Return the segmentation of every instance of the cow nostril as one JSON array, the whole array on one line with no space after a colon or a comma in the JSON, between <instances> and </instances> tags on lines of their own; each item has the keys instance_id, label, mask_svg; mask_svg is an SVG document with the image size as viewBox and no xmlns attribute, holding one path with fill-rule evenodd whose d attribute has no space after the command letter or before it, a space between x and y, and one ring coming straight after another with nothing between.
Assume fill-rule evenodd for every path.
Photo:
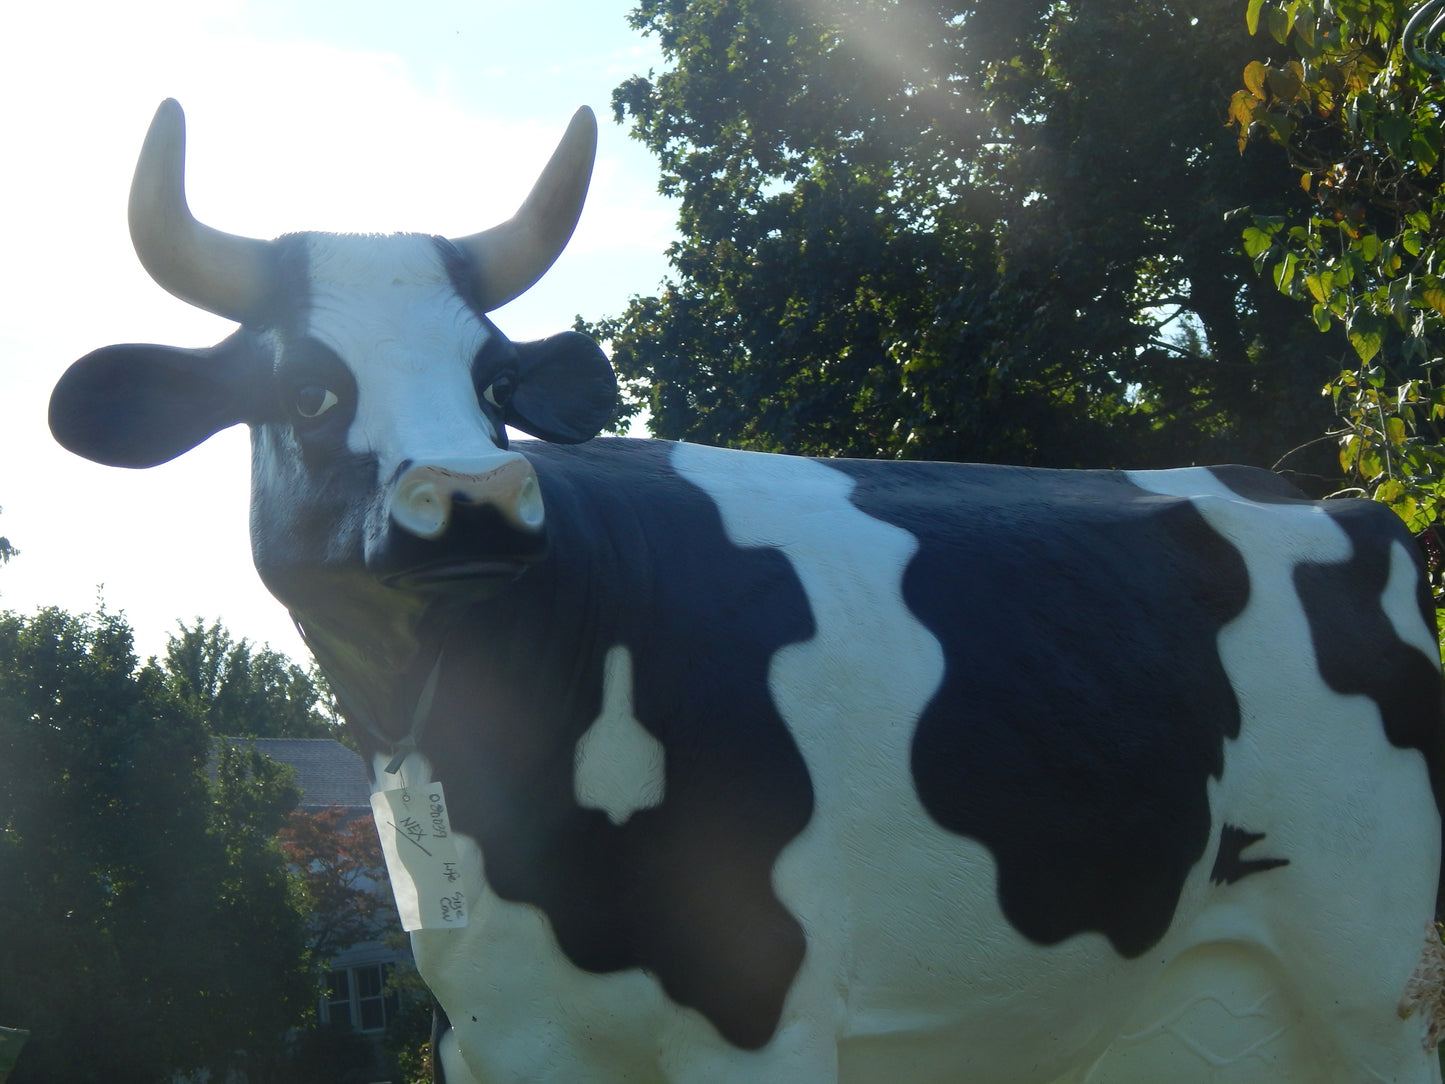
<instances>
[{"instance_id":1,"label":"cow nostril","mask_svg":"<svg viewBox=\"0 0 1445 1084\"><path fill-rule=\"evenodd\" d=\"M540 529L544 521L544 511L539 484L535 476L530 474L522 481L517 498L517 516L523 525L532 529Z\"/></svg>"},{"instance_id":2,"label":"cow nostril","mask_svg":"<svg viewBox=\"0 0 1445 1084\"><path fill-rule=\"evenodd\" d=\"M489 507L512 527L530 533L540 533L546 520L540 485L531 465L520 456L508 456L500 462L440 463L410 468L397 485L392 502L391 520L401 529L421 539L434 542L448 532L457 509L462 506Z\"/></svg>"},{"instance_id":3,"label":"cow nostril","mask_svg":"<svg viewBox=\"0 0 1445 1084\"><path fill-rule=\"evenodd\" d=\"M450 502L434 480L419 479L405 483L400 487L394 507L393 516L397 523L410 533L425 539L435 539L445 532L450 516Z\"/></svg>"}]
</instances>

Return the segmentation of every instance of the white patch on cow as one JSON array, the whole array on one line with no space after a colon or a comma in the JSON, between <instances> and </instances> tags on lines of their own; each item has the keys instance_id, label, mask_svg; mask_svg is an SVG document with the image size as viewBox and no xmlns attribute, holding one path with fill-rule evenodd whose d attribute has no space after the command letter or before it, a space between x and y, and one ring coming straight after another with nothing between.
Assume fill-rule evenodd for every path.
<instances>
[{"instance_id":1,"label":"white patch on cow","mask_svg":"<svg viewBox=\"0 0 1445 1084\"><path fill-rule=\"evenodd\" d=\"M458 1032L454 1027L446 1030L440 1038L437 1051L441 1072L439 1078L450 1084L482 1084L473 1074L465 1062L459 1046Z\"/></svg>"},{"instance_id":2,"label":"white patch on cow","mask_svg":"<svg viewBox=\"0 0 1445 1084\"><path fill-rule=\"evenodd\" d=\"M918 543L908 531L868 516L849 500L854 481L818 460L727 451L683 444L673 449L672 466L714 500L733 544L776 549L788 559L804 588L816 628L814 637L778 651L770 675L771 695L807 763L815 798L814 819L783 854L774 872L775 889L808 933L807 956L785 1006L784 1029L819 1031L818 1043L838 1046L840 1079L933 1081L968 1080L1018 1080L1019 1050L1030 1050L1035 1080L1051 1080L1098 1042L1099 1016L1056 992L1076 982L1091 988L1091 1007L1107 1013L1129 971L1100 934L1085 934L1047 950L1025 940L1005 921L996 901L996 866L984 845L941 829L921 806L909 766L915 726L945 674L942 647L905 604L901 581ZM994 621L997 614L969 614L961 599L959 620Z\"/></svg>"},{"instance_id":3,"label":"white patch on cow","mask_svg":"<svg viewBox=\"0 0 1445 1084\"><path fill-rule=\"evenodd\" d=\"M1392 546L1389 578L1383 594L1385 612L1400 639L1421 651L1435 665L1440 657L1439 644L1425 622L1417 601L1419 578L1418 565L1403 544L1397 541Z\"/></svg>"},{"instance_id":4,"label":"white patch on cow","mask_svg":"<svg viewBox=\"0 0 1445 1084\"><path fill-rule=\"evenodd\" d=\"M625 645L616 645L607 652L603 675L603 701L600 715L577 742L574 758L574 795L579 806L604 811L613 825L621 825L637 811L657 806L663 800L665 785L664 749L660 742L636 719L633 710L632 655Z\"/></svg>"},{"instance_id":5,"label":"white patch on cow","mask_svg":"<svg viewBox=\"0 0 1445 1084\"><path fill-rule=\"evenodd\" d=\"M1421 1049L1425 1023L1401 1020L1395 1006L1417 962L1416 932L1429 919L1441 834L1423 756L1388 743L1378 707L1368 696L1336 694L1323 680L1293 572L1303 562L1336 563L1350 559L1353 543L1320 506L1255 503L1237 495L1205 469L1129 473L1130 480L1151 493L1190 499L1203 517L1244 559L1251 587L1245 610L1219 633L1220 657L1242 710L1239 738L1225 743L1225 771L1208 785L1215 832L1202 866L1212 863L1222 823L1265 834L1253 851L1288 859L1288 865L1181 902L1180 913L1195 915L1174 927L1158 952L1169 968L1090 1080L1149 1079L1165 1064L1178 1081L1180 1046L1199 1057L1199 1080L1439 1081L1439 1068ZM1383 601L1397 630L1421 625L1407 553L1397 553ZM1406 638L1424 648L1419 632Z\"/></svg>"},{"instance_id":6,"label":"white patch on cow","mask_svg":"<svg viewBox=\"0 0 1445 1084\"><path fill-rule=\"evenodd\" d=\"M351 453L377 456L380 478L389 481L406 461L485 459L496 454L498 437L477 401L470 364L491 332L457 293L431 238L423 235L377 236L314 234L307 236L311 298L309 334L335 352L349 366L357 385L358 401L347 443Z\"/></svg>"}]
</instances>

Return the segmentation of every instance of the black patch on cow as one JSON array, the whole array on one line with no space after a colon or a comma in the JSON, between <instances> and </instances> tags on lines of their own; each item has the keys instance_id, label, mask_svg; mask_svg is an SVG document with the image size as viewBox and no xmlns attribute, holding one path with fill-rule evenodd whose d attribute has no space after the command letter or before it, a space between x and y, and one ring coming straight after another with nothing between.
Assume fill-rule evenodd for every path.
<instances>
[{"instance_id":1,"label":"black patch on cow","mask_svg":"<svg viewBox=\"0 0 1445 1084\"><path fill-rule=\"evenodd\" d=\"M735 1046L756 1050L770 1040L805 950L803 930L774 894L771 879L777 857L810 819L814 797L804 761L771 700L767 674L776 651L815 632L806 596L786 557L772 549L741 549L729 541L712 500L669 469L665 444L608 440L578 450L532 445L525 447L541 478L550 534L548 557L496 598L461 609L443 650L440 685L422 747L448 788L453 827L480 843L488 882L501 898L540 907L570 962L592 972L642 967L654 975L673 1001L700 1011ZM618 643L633 653L634 715L665 747L666 787L663 802L614 826L602 812L578 807L574 794L574 746L601 710L604 653ZM407 680L416 690L430 667L426 653Z\"/></svg>"},{"instance_id":2,"label":"black patch on cow","mask_svg":"<svg viewBox=\"0 0 1445 1084\"><path fill-rule=\"evenodd\" d=\"M279 236L273 243L274 282L262 311L255 322L261 326L273 328L285 339L295 339L308 333L313 301L311 289L310 242L313 233L297 232Z\"/></svg>"},{"instance_id":3,"label":"black patch on cow","mask_svg":"<svg viewBox=\"0 0 1445 1084\"><path fill-rule=\"evenodd\" d=\"M1232 884L1251 874L1263 872L1288 865L1290 860L1281 858L1244 858L1242 851L1265 838L1265 833L1248 831L1226 822L1223 826L1218 850L1210 878L1212 883L1219 885Z\"/></svg>"},{"instance_id":4,"label":"black patch on cow","mask_svg":"<svg viewBox=\"0 0 1445 1084\"><path fill-rule=\"evenodd\" d=\"M1313 645L1322 678L1331 689L1344 695L1363 694L1377 703L1387 739L1396 747L1415 749L1424 755L1438 809L1445 813L1445 715L1442 711L1442 682L1438 661L1401 639L1383 607L1383 594L1390 575L1395 545L1402 547L1415 569L1415 600L1426 629L1435 628L1434 605L1415 541L1395 514L1376 502L1365 500L1335 500L1316 503L1348 535L1352 549L1350 559L1336 563L1302 562L1295 568L1294 581L1310 625ZM1230 489L1252 500L1271 503L1306 503L1293 487L1267 473L1238 467L1211 468Z\"/></svg>"},{"instance_id":5,"label":"black patch on cow","mask_svg":"<svg viewBox=\"0 0 1445 1084\"><path fill-rule=\"evenodd\" d=\"M1216 648L1218 631L1244 608L1250 587L1242 558L1186 500L1145 493L1121 474L839 461L835 465L858 483L852 499L863 512L906 529L920 541L901 586L908 607L941 642L946 667L942 683L917 725L911 764L923 806L941 826L987 845L997 863L999 904L1010 923L1033 942L1048 945L1085 931L1101 932L1123 956L1136 957L1158 941L1170 924L1182 885L1209 845L1211 824L1206 782L1222 772L1224 740L1238 735L1241 714Z\"/></svg>"},{"instance_id":6,"label":"black patch on cow","mask_svg":"<svg viewBox=\"0 0 1445 1084\"><path fill-rule=\"evenodd\" d=\"M1440 669L1437 662L1400 638L1383 607L1383 592L1390 573L1395 542L1399 543L1414 565L1419 566L1417 550L1394 514L1370 501L1337 501L1321 505L1350 537L1353 551L1349 560L1338 563L1301 563L1295 570L1295 583L1308 617L1315 651L1322 678L1336 693L1365 695L1377 704L1387 738L1394 746L1419 750L1425 757L1438 809L1442 806L1442 772L1445 768L1445 729L1442 725ZM1417 599L1426 628L1434 628L1434 611L1422 569L1417 578Z\"/></svg>"},{"instance_id":7,"label":"black patch on cow","mask_svg":"<svg viewBox=\"0 0 1445 1084\"><path fill-rule=\"evenodd\" d=\"M463 249L447 238L433 235L431 239L454 290L477 318L487 320L487 313L477 292L477 275L471 252Z\"/></svg>"},{"instance_id":8,"label":"black patch on cow","mask_svg":"<svg viewBox=\"0 0 1445 1084\"><path fill-rule=\"evenodd\" d=\"M1274 473L1257 468L1235 465L1226 465L1206 468L1209 472L1236 494L1254 502L1265 504L1285 504L1314 503L1289 481Z\"/></svg>"}]
</instances>

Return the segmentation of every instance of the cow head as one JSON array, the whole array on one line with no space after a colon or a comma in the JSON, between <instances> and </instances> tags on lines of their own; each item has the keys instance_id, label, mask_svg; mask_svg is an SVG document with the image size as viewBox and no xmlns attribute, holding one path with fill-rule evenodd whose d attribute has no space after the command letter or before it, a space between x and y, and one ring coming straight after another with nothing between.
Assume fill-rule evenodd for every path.
<instances>
[{"instance_id":1,"label":"cow head","mask_svg":"<svg viewBox=\"0 0 1445 1084\"><path fill-rule=\"evenodd\" d=\"M49 424L60 443L89 459L117 466L146 467L167 461L231 424L249 423L253 450L252 540L256 564L270 590L304 619L347 623L349 615L324 612L353 606L370 626L401 623L440 595L486 595L515 578L545 551L545 510L533 466L507 443L508 424L545 440L575 444L593 437L611 416L616 385L608 362L593 342L570 332L535 343L511 343L485 315L529 288L560 254L580 215L595 152L596 124L590 110L580 109L523 206L512 219L485 232L453 240L421 235L367 236L303 233L263 242L217 231L191 216L184 192L184 118L177 102L166 101L155 115L140 155L129 203L130 232L140 260L159 285L196 306L240 322L239 331L211 349L122 344L95 351L73 364L52 393ZM379 627L370 639L354 624L347 636L377 663L391 641Z\"/></svg>"}]
</instances>

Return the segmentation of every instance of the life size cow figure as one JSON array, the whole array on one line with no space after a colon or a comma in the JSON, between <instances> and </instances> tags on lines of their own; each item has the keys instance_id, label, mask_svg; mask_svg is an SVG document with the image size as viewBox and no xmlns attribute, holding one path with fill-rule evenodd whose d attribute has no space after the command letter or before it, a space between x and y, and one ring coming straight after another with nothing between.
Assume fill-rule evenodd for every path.
<instances>
[{"instance_id":1,"label":"life size cow figure","mask_svg":"<svg viewBox=\"0 0 1445 1084\"><path fill-rule=\"evenodd\" d=\"M441 1046L447 1081L895 1082L1433 1082L1442 957L1432 927L1441 844L1441 683L1421 574L1408 536L1388 511L1367 502L1310 503L1269 474L1237 467L1138 473L800 459L653 441L589 440L609 418L615 387L605 356L581 335L513 345L485 315L535 282L562 249L580 212L596 140L592 114L581 110L516 218L472 238L303 234L260 243L204 227L186 209L181 109L167 101L152 122L129 210L138 256L162 287L242 326L218 347L108 346L75 363L54 391L50 424L62 444L103 463L143 468L172 458L228 424L248 422L253 435L253 548L260 576L295 616L375 764L379 788L443 782L471 921L413 935L418 965L451 1019ZM506 425L543 439L511 447Z\"/></svg>"}]
</instances>

